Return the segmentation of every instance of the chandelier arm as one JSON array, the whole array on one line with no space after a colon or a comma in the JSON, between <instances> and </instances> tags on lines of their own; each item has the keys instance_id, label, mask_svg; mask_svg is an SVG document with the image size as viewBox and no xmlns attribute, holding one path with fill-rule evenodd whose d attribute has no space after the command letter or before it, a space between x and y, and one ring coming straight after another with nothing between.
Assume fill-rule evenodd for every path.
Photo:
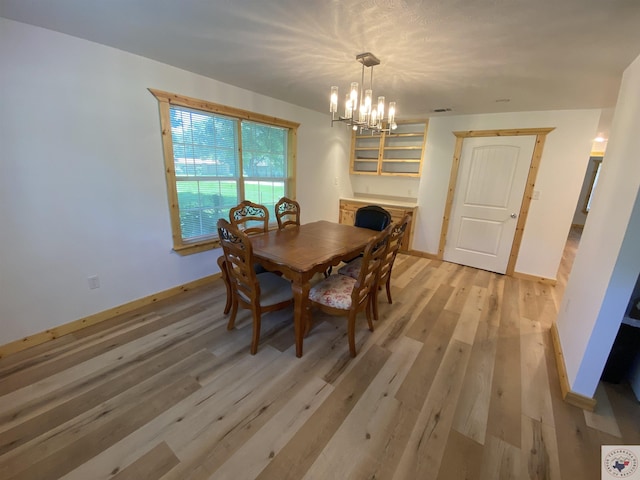
<instances>
[{"instance_id":1,"label":"chandelier arm","mask_svg":"<svg viewBox=\"0 0 640 480\"><path fill-rule=\"evenodd\" d=\"M373 66L371 67L370 78L370 89L373 90Z\"/></svg>"},{"instance_id":2,"label":"chandelier arm","mask_svg":"<svg viewBox=\"0 0 640 480\"><path fill-rule=\"evenodd\" d=\"M365 66L363 62L362 67L362 71L360 88L360 92L358 106L358 115L360 115L361 104L363 100L364 96L365 87L364 82L365 70Z\"/></svg>"}]
</instances>

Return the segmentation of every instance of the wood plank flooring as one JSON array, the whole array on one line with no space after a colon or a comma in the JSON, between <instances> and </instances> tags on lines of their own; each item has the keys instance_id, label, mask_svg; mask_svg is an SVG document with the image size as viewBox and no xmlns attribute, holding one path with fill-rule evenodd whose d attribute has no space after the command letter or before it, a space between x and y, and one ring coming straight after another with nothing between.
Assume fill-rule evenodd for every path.
<instances>
[{"instance_id":1,"label":"wood plank flooring","mask_svg":"<svg viewBox=\"0 0 640 480\"><path fill-rule=\"evenodd\" d=\"M0 360L0 478L6 480L183 479L453 479L599 479L601 444L640 444L640 406L627 385L600 384L596 412L588 413L562 402L549 329L558 309L577 240L570 237L556 288L444 262L400 255L392 275L393 306L381 295L380 318L371 334L362 315L357 328L358 357L349 358L344 320L314 312L314 325L304 344L304 357L296 359L291 309L264 316L259 354L250 356L251 322L247 311L241 312L234 331L227 332L222 281L138 310Z\"/></svg>"}]
</instances>

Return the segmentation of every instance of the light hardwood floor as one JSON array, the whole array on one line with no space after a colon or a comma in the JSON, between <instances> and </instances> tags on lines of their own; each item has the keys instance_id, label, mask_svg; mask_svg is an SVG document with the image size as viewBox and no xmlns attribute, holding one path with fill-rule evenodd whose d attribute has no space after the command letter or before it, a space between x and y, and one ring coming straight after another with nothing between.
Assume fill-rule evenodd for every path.
<instances>
[{"instance_id":1,"label":"light hardwood floor","mask_svg":"<svg viewBox=\"0 0 640 480\"><path fill-rule=\"evenodd\" d=\"M357 328L358 357L349 358L344 319L314 313L314 327L305 341L303 358L295 358L291 309L265 315L258 355L249 355L251 332L248 312L241 312L236 330L227 332L222 281L161 302L0 360L0 479L139 479L480 479L600 479L600 444L640 444L640 406L627 385L600 385L597 411L590 415L562 401L549 332L575 251L570 239L556 288L457 265L400 255L393 273L393 306L380 297L380 318L371 334L362 315Z\"/></svg>"}]
</instances>

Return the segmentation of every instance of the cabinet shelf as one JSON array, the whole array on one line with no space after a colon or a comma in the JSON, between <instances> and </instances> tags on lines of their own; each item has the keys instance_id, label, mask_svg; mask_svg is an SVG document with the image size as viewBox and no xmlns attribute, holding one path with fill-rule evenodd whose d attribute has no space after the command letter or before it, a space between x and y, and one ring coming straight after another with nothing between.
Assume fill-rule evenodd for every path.
<instances>
[{"instance_id":1,"label":"cabinet shelf","mask_svg":"<svg viewBox=\"0 0 640 480\"><path fill-rule=\"evenodd\" d=\"M390 146L388 147L384 147L384 150L422 150L422 146L398 146L392 147L394 146Z\"/></svg>"},{"instance_id":2,"label":"cabinet shelf","mask_svg":"<svg viewBox=\"0 0 640 480\"><path fill-rule=\"evenodd\" d=\"M354 174L420 177L428 124L426 120L412 120L398 123L397 129L389 133L383 132L378 135L358 135L355 131L352 135L352 143L350 173Z\"/></svg>"},{"instance_id":3,"label":"cabinet shelf","mask_svg":"<svg viewBox=\"0 0 640 480\"><path fill-rule=\"evenodd\" d=\"M416 159L383 159L383 162L388 163L418 163L422 160Z\"/></svg>"},{"instance_id":4,"label":"cabinet shelf","mask_svg":"<svg viewBox=\"0 0 640 480\"><path fill-rule=\"evenodd\" d=\"M424 133L393 133L389 134L386 134L387 138L404 137L422 137Z\"/></svg>"}]
</instances>

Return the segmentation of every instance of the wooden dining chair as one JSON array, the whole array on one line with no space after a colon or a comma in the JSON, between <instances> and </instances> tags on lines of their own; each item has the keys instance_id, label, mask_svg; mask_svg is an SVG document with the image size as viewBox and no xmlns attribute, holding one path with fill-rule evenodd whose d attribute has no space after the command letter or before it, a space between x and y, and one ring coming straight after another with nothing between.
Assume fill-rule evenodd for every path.
<instances>
[{"instance_id":1,"label":"wooden dining chair","mask_svg":"<svg viewBox=\"0 0 640 480\"><path fill-rule=\"evenodd\" d=\"M298 202L283 196L275 205L275 213L278 224L278 228L281 230L290 225L300 225L300 206Z\"/></svg>"},{"instance_id":2,"label":"wooden dining chair","mask_svg":"<svg viewBox=\"0 0 640 480\"><path fill-rule=\"evenodd\" d=\"M232 288L229 277L227 269L227 265L226 260L224 252L222 256L218 257L217 262L219 268L221 273L221 277L225 285L226 291L226 301L225 306L223 312L225 315L229 313L232 303Z\"/></svg>"},{"instance_id":3,"label":"wooden dining chair","mask_svg":"<svg viewBox=\"0 0 640 480\"><path fill-rule=\"evenodd\" d=\"M239 307L251 310L253 319L253 329L251 347L251 355L256 354L260 338L261 318L263 313L284 308L293 303L293 294L290 282L282 277L270 272L256 274L253 267L254 263L252 246L249 237L242 231L223 219L217 221L218 234L224 254L227 274L231 291L231 315L227 326L228 330L234 329L237 312Z\"/></svg>"},{"instance_id":4,"label":"wooden dining chair","mask_svg":"<svg viewBox=\"0 0 640 480\"><path fill-rule=\"evenodd\" d=\"M269 218L269 212L266 206L245 200L229 210L229 219L230 223L248 235L268 232Z\"/></svg>"},{"instance_id":5,"label":"wooden dining chair","mask_svg":"<svg viewBox=\"0 0 640 480\"><path fill-rule=\"evenodd\" d=\"M268 210L265 206L246 200L233 207L229 211L229 222L248 235L268 232L269 214ZM221 276L225 285L227 294L224 314L228 314L231 308L232 297L231 296L231 286L229 282L229 277L224 256L217 258L217 262L221 272ZM263 273L267 271L257 262L254 266L256 273Z\"/></svg>"},{"instance_id":6,"label":"wooden dining chair","mask_svg":"<svg viewBox=\"0 0 640 480\"><path fill-rule=\"evenodd\" d=\"M369 330L373 331L371 295L377 284L381 265L388 246L388 231L383 231L372 239L366 246L361 262L359 275L357 279L347 276L338 274L329 276L310 288L309 298L312 306L317 308L326 313L333 315L347 316L347 330L350 356L355 357L357 353L355 342L355 323L357 314L365 309ZM310 325L306 325L307 331Z\"/></svg>"},{"instance_id":7,"label":"wooden dining chair","mask_svg":"<svg viewBox=\"0 0 640 480\"><path fill-rule=\"evenodd\" d=\"M390 287L392 270L397 254L401 247L403 239L409 223L411 219L410 215L405 215L399 223L395 223L387 227L389 240L386 253L380 268L380 273L378 281L378 287L374 289L372 297L372 304L374 320L378 320L378 292L384 285L386 289L388 303L392 305L391 289ZM358 278L361 265L362 258L360 257L340 268L338 274L349 276L353 278Z\"/></svg>"}]
</instances>

